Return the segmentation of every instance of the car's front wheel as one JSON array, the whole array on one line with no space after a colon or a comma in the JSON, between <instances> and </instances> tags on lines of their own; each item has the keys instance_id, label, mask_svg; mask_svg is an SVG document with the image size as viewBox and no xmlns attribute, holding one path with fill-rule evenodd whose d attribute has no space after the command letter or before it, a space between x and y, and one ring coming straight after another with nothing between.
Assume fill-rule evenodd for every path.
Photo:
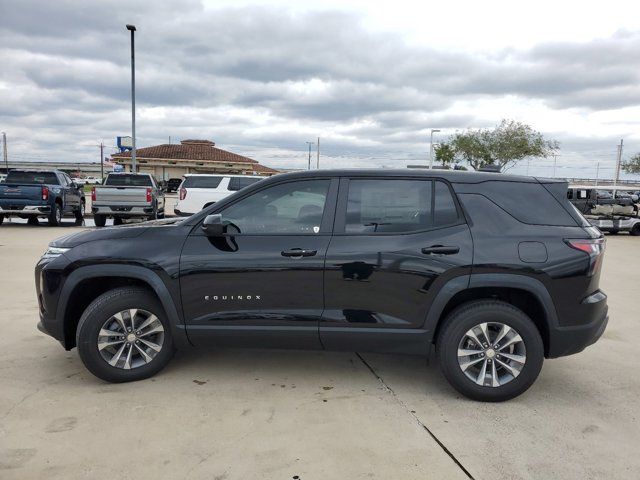
<instances>
[{"instance_id":1,"label":"car's front wheel","mask_svg":"<svg viewBox=\"0 0 640 480\"><path fill-rule=\"evenodd\" d=\"M533 384L541 369L544 357L544 347L539 331L531 319L519 309L507 303L494 300L484 300L467 303L456 309L447 317L438 337L436 346L439 362L444 375L454 388L464 395L474 400L495 402L508 400L521 394Z\"/></svg>"},{"instance_id":2,"label":"car's front wheel","mask_svg":"<svg viewBox=\"0 0 640 480\"><path fill-rule=\"evenodd\" d=\"M80 319L76 334L76 341L80 357L87 369L97 377L110 382L125 382L145 379L159 372L169 361L174 353L170 326L161 304L153 294L143 288L131 287L122 287L107 292L95 299L87 308Z\"/></svg>"}]
</instances>

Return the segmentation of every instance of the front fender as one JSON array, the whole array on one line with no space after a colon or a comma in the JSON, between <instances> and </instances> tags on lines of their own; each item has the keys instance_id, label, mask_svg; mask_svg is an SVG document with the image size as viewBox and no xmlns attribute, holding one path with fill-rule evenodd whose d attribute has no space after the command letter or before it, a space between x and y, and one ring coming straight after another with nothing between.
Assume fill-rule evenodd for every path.
<instances>
[{"instance_id":1,"label":"front fender","mask_svg":"<svg viewBox=\"0 0 640 480\"><path fill-rule=\"evenodd\" d=\"M63 326L68 301L76 287L83 281L91 278L106 277L121 277L139 280L147 284L155 293L162 304L172 328L173 337L176 347L190 345L186 333L184 323L180 314L182 308L177 308L169 291L164 283L154 271L143 267L132 265L111 265L105 264L80 267L72 272L64 283L59 299L56 312L57 321Z\"/></svg>"}]
</instances>

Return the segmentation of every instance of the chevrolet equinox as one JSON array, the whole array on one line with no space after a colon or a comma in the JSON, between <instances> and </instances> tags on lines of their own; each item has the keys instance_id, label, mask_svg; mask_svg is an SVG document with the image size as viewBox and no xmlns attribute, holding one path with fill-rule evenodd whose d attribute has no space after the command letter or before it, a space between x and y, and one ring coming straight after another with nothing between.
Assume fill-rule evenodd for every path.
<instances>
[{"instance_id":1,"label":"chevrolet equinox","mask_svg":"<svg viewBox=\"0 0 640 480\"><path fill-rule=\"evenodd\" d=\"M187 218L154 221L135 225L83 231L53 241L34 269L40 317L39 329L59 340L67 351L77 346L81 361L93 374L109 382L137 381L154 375L170 361L175 349L191 346L319 349L428 355L433 346L442 370L450 385L469 398L485 401L503 401L523 393L537 378L544 359L577 353L600 338L608 321L606 295L598 288L605 240L567 200L567 184L563 181L487 173L424 170L322 170L278 175L255 183Z\"/></svg>"}]
</instances>

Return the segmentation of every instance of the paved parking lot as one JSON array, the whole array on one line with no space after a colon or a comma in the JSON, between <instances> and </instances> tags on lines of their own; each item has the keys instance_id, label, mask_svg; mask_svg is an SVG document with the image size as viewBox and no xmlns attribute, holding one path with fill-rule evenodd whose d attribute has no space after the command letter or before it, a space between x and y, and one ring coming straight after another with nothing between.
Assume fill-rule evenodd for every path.
<instances>
[{"instance_id":1,"label":"paved parking lot","mask_svg":"<svg viewBox=\"0 0 640 480\"><path fill-rule=\"evenodd\" d=\"M110 385L95 378L84 369L75 351L65 352L58 343L36 330L37 308L33 282L33 266L51 239L78 229L70 225L56 228L4 222L0 233L0 479L76 478L329 479L365 478L402 479L636 478L640 469L640 371L636 364L640 326L638 291L640 284L640 239L623 235L609 238L601 287L609 294L611 321L602 340L579 355L546 362L538 382L524 395L504 404L483 404L460 398L441 376L435 364L427 366L422 358L362 354L276 351L180 351L168 368L154 378L133 384Z\"/></svg>"}]
</instances>

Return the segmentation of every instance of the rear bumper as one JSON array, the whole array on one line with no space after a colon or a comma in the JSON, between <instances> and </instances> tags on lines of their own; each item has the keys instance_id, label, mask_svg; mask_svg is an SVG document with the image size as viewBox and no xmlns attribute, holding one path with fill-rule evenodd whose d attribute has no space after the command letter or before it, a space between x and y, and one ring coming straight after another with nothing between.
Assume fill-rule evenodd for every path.
<instances>
[{"instance_id":1,"label":"rear bumper","mask_svg":"<svg viewBox=\"0 0 640 480\"><path fill-rule=\"evenodd\" d=\"M26 205L21 208L9 207L4 207L0 206L0 215L48 215L51 211L51 205Z\"/></svg>"},{"instance_id":2,"label":"rear bumper","mask_svg":"<svg viewBox=\"0 0 640 480\"><path fill-rule=\"evenodd\" d=\"M91 208L93 215L103 215L123 217L142 217L154 214L154 207L149 205L150 206L105 206L101 205L95 206L95 205Z\"/></svg>"},{"instance_id":3,"label":"rear bumper","mask_svg":"<svg viewBox=\"0 0 640 480\"><path fill-rule=\"evenodd\" d=\"M194 214L192 213L190 213L184 212L174 208L174 211L175 215L183 217L188 217Z\"/></svg>"},{"instance_id":4,"label":"rear bumper","mask_svg":"<svg viewBox=\"0 0 640 480\"><path fill-rule=\"evenodd\" d=\"M595 343L603 334L607 326L609 318L606 298L601 301L605 304L599 306L597 317L592 322L583 325L567 327L558 327L551 329L549 337L549 345L548 358L553 358L570 355L581 352L587 347Z\"/></svg>"}]
</instances>

